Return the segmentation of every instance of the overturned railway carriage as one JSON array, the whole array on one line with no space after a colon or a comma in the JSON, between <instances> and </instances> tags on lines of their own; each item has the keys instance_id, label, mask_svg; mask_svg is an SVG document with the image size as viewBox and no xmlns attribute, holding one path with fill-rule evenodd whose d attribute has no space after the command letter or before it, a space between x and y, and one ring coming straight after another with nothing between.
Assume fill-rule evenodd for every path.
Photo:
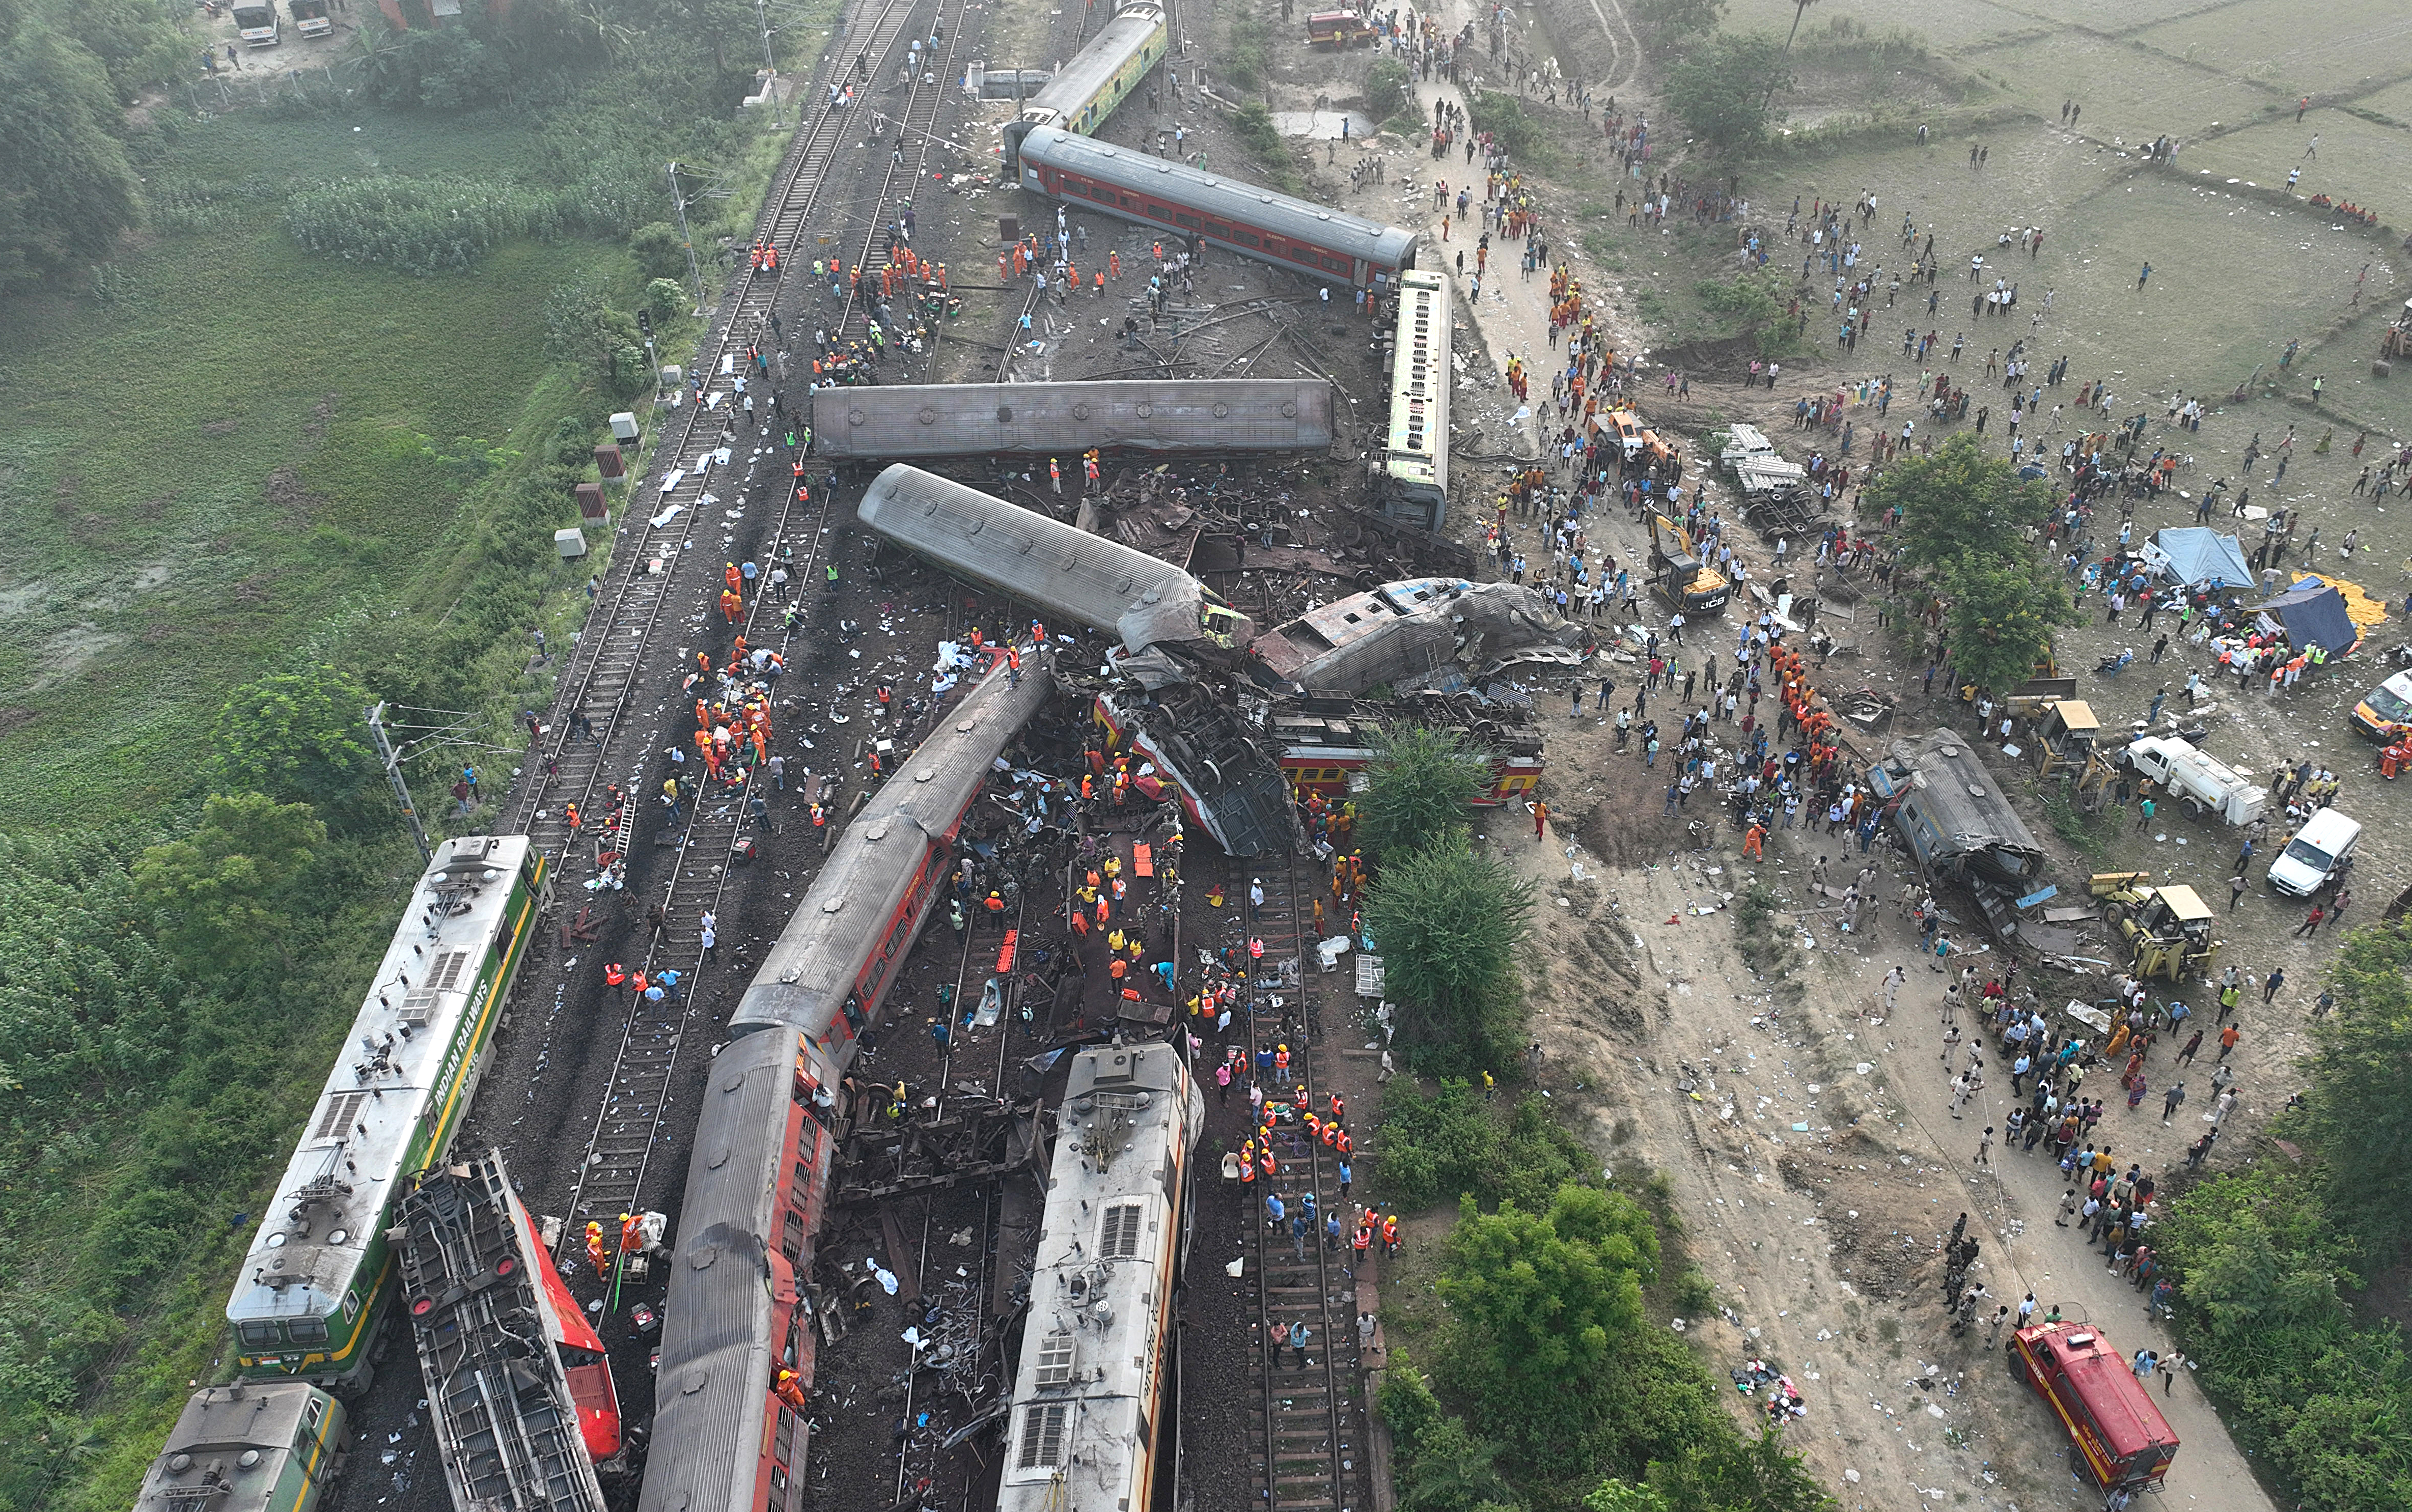
<instances>
[{"instance_id":1,"label":"overturned railway carriage","mask_svg":"<svg viewBox=\"0 0 2412 1512\"><path fill-rule=\"evenodd\" d=\"M1117 634L1134 653L1156 644L1203 640L1229 650L1244 646L1254 634L1253 623L1182 568L946 478L900 463L887 468L866 492L857 510L863 525L955 576L1037 607L1044 616Z\"/></svg>"},{"instance_id":2,"label":"overturned railway carriage","mask_svg":"<svg viewBox=\"0 0 2412 1512\"><path fill-rule=\"evenodd\" d=\"M226 1309L241 1376L257 1379L305 1379L346 1391L363 1387L369 1373L368 1348L384 1315L395 1259L387 1237L405 1175L439 1163L469 1108L511 984L532 933L546 877L546 861L525 835L477 835L445 841L415 890L346 1040L345 1058L332 1069L259 1227Z\"/></svg>"},{"instance_id":3,"label":"overturned railway carriage","mask_svg":"<svg viewBox=\"0 0 2412 1512\"><path fill-rule=\"evenodd\" d=\"M1418 270L1402 274L1392 345L1386 446L1374 465L1375 503L1380 513L1437 533L1448 521L1453 311L1449 279L1444 274Z\"/></svg>"},{"instance_id":4,"label":"overturned railway carriage","mask_svg":"<svg viewBox=\"0 0 2412 1512\"><path fill-rule=\"evenodd\" d=\"M1113 19L1032 97L1004 131L1004 149L1010 172L1024 137L1039 126L1060 128L1086 136L1094 133L1165 56L1170 43L1165 7L1155 0L1133 0L1118 7Z\"/></svg>"},{"instance_id":5,"label":"overturned railway carriage","mask_svg":"<svg viewBox=\"0 0 2412 1512\"><path fill-rule=\"evenodd\" d=\"M938 892L960 825L1005 747L1051 696L1049 670L1039 666L1015 683L993 669L896 769L841 837L732 1014L729 1041L712 1063L695 1138L666 1303L654 1424L640 1512L782 1512L802 1505L816 1336L805 1291L830 1179L834 1094Z\"/></svg>"},{"instance_id":6,"label":"overturned railway carriage","mask_svg":"<svg viewBox=\"0 0 2412 1512\"><path fill-rule=\"evenodd\" d=\"M1123 147L1042 125L1028 132L1020 148L1021 184L1048 197L1156 228L1172 240L1195 241L1329 283L1383 292L1416 262L1414 233Z\"/></svg>"},{"instance_id":7,"label":"overturned railway carriage","mask_svg":"<svg viewBox=\"0 0 2412 1512\"><path fill-rule=\"evenodd\" d=\"M560 1278L496 1151L489 1150L460 1164L425 1173L399 1204L402 1289L426 1387L436 1444L455 1508L546 1508L550 1512L603 1512L605 1501L596 1470L618 1455L623 1439L620 1411L602 1342Z\"/></svg>"},{"instance_id":8,"label":"overturned railway carriage","mask_svg":"<svg viewBox=\"0 0 2412 1512\"><path fill-rule=\"evenodd\" d=\"M1326 451L1334 441L1331 388L1323 380L1224 379L1194 381L1153 380L1041 384L853 387L815 390L812 419L816 455L835 462L1050 454L1067 462L1088 449L1149 456L1286 453Z\"/></svg>"},{"instance_id":9,"label":"overturned railway carriage","mask_svg":"<svg viewBox=\"0 0 2412 1512\"><path fill-rule=\"evenodd\" d=\"M1160 1494L1176 1457L1178 1402L1171 1384L1174 1290L1187 1248L1192 1152L1204 1120L1203 1096L1171 1045L1112 1045L1081 1052L1071 1065L1037 1250L997 1506L999 1512L1144 1512L1172 1502Z\"/></svg>"}]
</instances>

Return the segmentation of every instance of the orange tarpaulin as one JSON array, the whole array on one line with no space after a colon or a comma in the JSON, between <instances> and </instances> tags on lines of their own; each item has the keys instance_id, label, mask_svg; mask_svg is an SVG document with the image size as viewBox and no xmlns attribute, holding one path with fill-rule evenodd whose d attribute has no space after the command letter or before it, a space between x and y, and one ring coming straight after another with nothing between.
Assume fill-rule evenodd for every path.
<instances>
[{"instance_id":1,"label":"orange tarpaulin","mask_svg":"<svg viewBox=\"0 0 2412 1512\"><path fill-rule=\"evenodd\" d=\"M1011 971L1018 942L1018 930L1009 930L1006 932L994 969L994 974L1002 976Z\"/></svg>"},{"instance_id":2,"label":"orange tarpaulin","mask_svg":"<svg viewBox=\"0 0 2412 1512\"><path fill-rule=\"evenodd\" d=\"M1135 875L1142 877L1153 876L1152 848L1146 844L1135 843L1132 851L1132 869Z\"/></svg>"}]
</instances>

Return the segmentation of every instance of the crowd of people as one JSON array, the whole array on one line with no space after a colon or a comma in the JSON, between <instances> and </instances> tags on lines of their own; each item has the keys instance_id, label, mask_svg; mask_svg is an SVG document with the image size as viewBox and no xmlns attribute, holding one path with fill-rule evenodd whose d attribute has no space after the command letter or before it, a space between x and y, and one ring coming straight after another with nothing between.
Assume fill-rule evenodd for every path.
<instances>
[{"instance_id":1,"label":"crowd of people","mask_svg":"<svg viewBox=\"0 0 2412 1512\"><path fill-rule=\"evenodd\" d=\"M2137 1160L2117 1158L2106 1120L2137 1118L2154 1091L2153 1051L2163 1043L2181 1041L2160 1092L2160 1123L2174 1128L2190 1099L2184 1079L2208 1042L2217 1046L2199 1132L2188 1141L2184 1164L2198 1168L2213 1149L2241 1095L2229 1056L2243 1038L2242 1027L2231 1020L2255 982L2232 964L2206 987L2215 1006L2206 1024L2181 997L2155 997L2147 981L2122 973L2097 1023L2045 1012L2033 992L2016 993L2017 961L2007 957L1999 973L1988 976L1972 963L1949 970L1940 999L1941 1066L1949 1082L1948 1111L1958 1122L1978 1116L1990 1072L2007 1074L2010 1106L2000 1124L1986 1123L1974 1146L1973 1165L1993 1166L1996 1152L2055 1162L2065 1185L2053 1221L2098 1249L2110 1272L2126 1280L2144 1299L2147 1316L2165 1315L2171 1297L2152 1240L2156 1181ZM1941 1299L1961 1333L1977 1322L1991 1292L1967 1279L1979 1241L1964 1234L1965 1213L1945 1245ZM1878 991L1886 1014L1894 1011L1909 978L1903 965L1894 964ZM2114 1116L2110 1093L2088 1084L2113 1077L2125 1112ZM2015 1310L2019 1327L2037 1320L2032 1292ZM2274 971L2259 984L2266 1003L2284 983L2283 971ZM2013 1314L2005 1302L1990 1317L1995 1334Z\"/></svg>"}]
</instances>

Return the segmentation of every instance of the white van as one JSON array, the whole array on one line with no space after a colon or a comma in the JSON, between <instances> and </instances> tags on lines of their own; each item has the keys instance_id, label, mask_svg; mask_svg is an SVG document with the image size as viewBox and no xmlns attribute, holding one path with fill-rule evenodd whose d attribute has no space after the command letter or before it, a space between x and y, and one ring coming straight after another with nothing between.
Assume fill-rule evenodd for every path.
<instances>
[{"instance_id":1,"label":"white van","mask_svg":"<svg viewBox=\"0 0 2412 1512\"><path fill-rule=\"evenodd\" d=\"M2340 880L2349 867L2363 826L2332 807L2316 812L2271 863L2265 880L2273 890L2294 897L2309 897Z\"/></svg>"}]
</instances>

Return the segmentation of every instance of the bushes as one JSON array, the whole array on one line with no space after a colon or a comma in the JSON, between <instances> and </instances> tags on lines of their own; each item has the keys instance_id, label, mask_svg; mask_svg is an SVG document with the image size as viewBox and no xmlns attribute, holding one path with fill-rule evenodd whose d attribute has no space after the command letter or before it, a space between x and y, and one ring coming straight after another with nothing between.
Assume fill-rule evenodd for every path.
<instances>
[{"instance_id":1,"label":"bushes","mask_svg":"<svg viewBox=\"0 0 2412 1512\"><path fill-rule=\"evenodd\" d=\"M1787 356L1799 348L1794 324L1786 318L1786 292L1781 280L1765 270L1743 272L1728 281L1703 279L1695 284L1694 295L1707 311L1719 317L1728 331L1745 340L1758 356Z\"/></svg>"},{"instance_id":2,"label":"bushes","mask_svg":"<svg viewBox=\"0 0 2412 1512\"><path fill-rule=\"evenodd\" d=\"M1467 1080L1445 1079L1431 1097L1402 1078L1390 1083L1384 1094L1379 1123L1382 1155L1377 1168L1387 1204L1411 1211L1477 1192L1488 1201L1515 1203L1532 1211L1545 1207L1561 1186L1586 1183L1593 1162L1583 1145L1552 1118L1547 1103L1537 1095L1520 1098L1501 1117L1500 1105L1485 1102Z\"/></svg>"},{"instance_id":3,"label":"bushes","mask_svg":"<svg viewBox=\"0 0 2412 1512\"><path fill-rule=\"evenodd\" d=\"M1472 128L1476 133L1488 132L1519 159L1546 167L1559 156L1553 139L1541 123L1527 113L1522 100L1500 91L1471 88L1466 91L1466 107Z\"/></svg>"},{"instance_id":4,"label":"bushes","mask_svg":"<svg viewBox=\"0 0 2412 1512\"><path fill-rule=\"evenodd\" d=\"M644 186L606 177L559 190L532 189L507 181L446 176L419 178L387 177L338 181L296 191L287 201L285 225L297 241L308 249L362 262L382 263L419 275L465 271L486 251L514 237L555 242L581 235L614 235L649 198Z\"/></svg>"},{"instance_id":5,"label":"bushes","mask_svg":"<svg viewBox=\"0 0 2412 1512\"><path fill-rule=\"evenodd\" d=\"M1421 110L1413 95L1413 76L1401 61L1383 55L1373 62L1368 74L1367 92L1368 112L1388 128L1412 139L1422 129Z\"/></svg>"},{"instance_id":6,"label":"bushes","mask_svg":"<svg viewBox=\"0 0 2412 1512\"><path fill-rule=\"evenodd\" d=\"M1294 193L1303 190L1304 182L1290 155L1287 140L1274 125L1268 110L1260 101L1251 100L1241 106L1233 119L1237 134L1259 160L1267 179L1283 190Z\"/></svg>"}]
</instances>

